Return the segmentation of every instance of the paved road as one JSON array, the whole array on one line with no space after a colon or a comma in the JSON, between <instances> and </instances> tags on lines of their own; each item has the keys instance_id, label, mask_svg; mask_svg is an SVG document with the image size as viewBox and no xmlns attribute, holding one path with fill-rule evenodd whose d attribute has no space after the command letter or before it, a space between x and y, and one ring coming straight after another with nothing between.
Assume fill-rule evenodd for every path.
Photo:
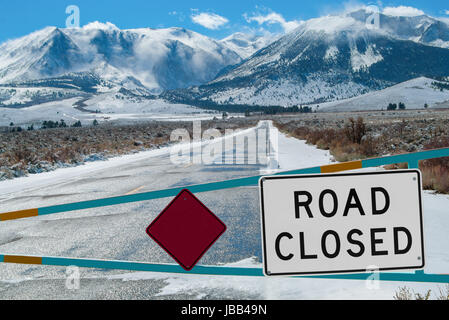
<instances>
[{"instance_id":1,"label":"paved road","mask_svg":"<svg viewBox=\"0 0 449 320\"><path fill-rule=\"evenodd\" d=\"M169 263L174 261L146 235L145 229L171 199L161 199L152 201L109 207L1 223L0 228L0 253L5 254L15 254L109 259ZM90 164L84 168L64 169L50 174L48 178L31 177L14 184L1 187L0 204L2 212L15 210L115 196L240 177L259 175L261 169L266 169L266 164L242 164L244 154L235 155L235 164L199 164L185 163L178 165L172 163L169 152L160 151L158 156L151 153L133 156L127 160L105 165ZM8 265L1 264L0 270L0 298L96 298L100 299L121 298L153 298L164 285L161 279L128 282L103 278L115 274L123 274L123 271L82 270L82 288L76 291L68 291L65 287L65 268L38 266ZM204 193L197 196L227 224L228 230L202 259L201 264L218 264L236 262L253 256L259 263L261 258L258 191L255 186L229 190ZM229 296L247 298L255 297L245 291L225 292L205 290L204 297L219 298ZM230 137L227 142L219 141L216 145L220 144L228 157L237 149ZM248 145L255 144L256 128L241 133L249 136ZM176 293L165 297L196 297L197 294ZM260 124L258 130L270 128L270 122ZM247 153L246 159L251 158Z\"/></svg>"}]
</instances>

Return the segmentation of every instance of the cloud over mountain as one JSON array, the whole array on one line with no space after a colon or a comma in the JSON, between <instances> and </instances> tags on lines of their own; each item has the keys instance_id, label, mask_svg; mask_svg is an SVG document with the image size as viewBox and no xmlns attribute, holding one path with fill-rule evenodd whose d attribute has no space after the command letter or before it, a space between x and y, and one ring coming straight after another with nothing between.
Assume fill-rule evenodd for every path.
<instances>
[{"instance_id":1,"label":"cloud over mountain","mask_svg":"<svg viewBox=\"0 0 449 320\"><path fill-rule=\"evenodd\" d=\"M418 9L413 7L407 6L400 6L396 7L388 7L384 8L383 13L383 14L393 16L411 17L425 15L424 11Z\"/></svg>"},{"instance_id":2,"label":"cloud over mountain","mask_svg":"<svg viewBox=\"0 0 449 320\"><path fill-rule=\"evenodd\" d=\"M209 13L204 12L200 13L196 13L192 14L191 18L193 22L202 26L209 29L216 30L228 23L229 21L228 19L219 15L214 13Z\"/></svg>"},{"instance_id":3,"label":"cloud over mountain","mask_svg":"<svg viewBox=\"0 0 449 320\"><path fill-rule=\"evenodd\" d=\"M291 32L299 26L301 22L296 20L288 21L280 14L275 12L270 12L266 14L255 14L251 15L245 14L244 17L248 23L256 22L260 25L268 24L267 25L279 24L286 33Z\"/></svg>"}]
</instances>

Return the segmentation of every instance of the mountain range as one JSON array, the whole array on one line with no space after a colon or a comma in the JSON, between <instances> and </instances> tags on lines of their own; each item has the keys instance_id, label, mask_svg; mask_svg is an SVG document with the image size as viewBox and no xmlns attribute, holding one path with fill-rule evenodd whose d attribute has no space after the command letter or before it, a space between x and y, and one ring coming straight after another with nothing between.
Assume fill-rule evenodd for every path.
<instances>
[{"instance_id":1,"label":"mountain range","mask_svg":"<svg viewBox=\"0 0 449 320\"><path fill-rule=\"evenodd\" d=\"M378 29L367 23L372 13L364 9L303 21L297 29L281 37L236 33L222 40L218 40L181 28L155 29L150 28L121 30L111 23L90 23L82 28L64 29L49 27L18 39L8 41L0 45L0 107L24 107L39 103L78 97L86 98L112 92L130 99L151 99L162 98L174 103L199 103L203 106L209 102L218 105L246 105L269 106L313 105L344 100L391 87L421 77L441 80L449 75L449 26L446 21L428 16L400 17L380 14Z\"/></svg>"},{"instance_id":2,"label":"mountain range","mask_svg":"<svg viewBox=\"0 0 449 320\"><path fill-rule=\"evenodd\" d=\"M322 17L303 22L297 29L257 52L249 58L207 84L187 90L178 90L170 94L175 99L191 101L202 100L223 104L277 105L284 106L316 104L355 97L372 91L384 89L402 82L421 77L440 78L449 75L449 27L445 22L427 16L411 17L394 17L380 14L380 28L371 28L366 22L370 14L363 9L343 15Z\"/></svg>"},{"instance_id":3,"label":"mountain range","mask_svg":"<svg viewBox=\"0 0 449 320\"><path fill-rule=\"evenodd\" d=\"M222 68L241 61L241 57L222 43L194 32L182 28L121 30L109 23L105 24L95 22L78 29L63 29L49 27L19 39L6 42L0 46L0 82L4 84L13 82L34 80L60 76L70 73L88 72L98 74L105 80L125 83L132 81L134 85L138 83L151 91L158 91L201 84L211 80Z\"/></svg>"}]
</instances>

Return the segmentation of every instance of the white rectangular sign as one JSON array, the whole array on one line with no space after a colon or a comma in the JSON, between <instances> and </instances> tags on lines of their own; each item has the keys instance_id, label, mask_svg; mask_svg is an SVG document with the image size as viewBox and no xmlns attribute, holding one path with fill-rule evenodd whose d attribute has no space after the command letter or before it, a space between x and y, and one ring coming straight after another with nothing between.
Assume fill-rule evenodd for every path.
<instances>
[{"instance_id":1,"label":"white rectangular sign","mask_svg":"<svg viewBox=\"0 0 449 320\"><path fill-rule=\"evenodd\" d=\"M364 272L371 270L419 269L424 267L423 225L421 191L421 173L417 170L397 170L363 173L306 175L262 177L260 182L261 216L264 270L268 276Z\"/></svg>"}]
</instances>

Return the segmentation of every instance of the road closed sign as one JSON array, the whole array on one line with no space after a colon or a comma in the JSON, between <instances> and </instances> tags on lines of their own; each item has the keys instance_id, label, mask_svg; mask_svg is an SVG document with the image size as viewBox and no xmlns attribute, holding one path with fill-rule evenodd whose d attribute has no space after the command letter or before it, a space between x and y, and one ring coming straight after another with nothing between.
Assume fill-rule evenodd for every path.
<instances>
[{"instance_id":1,"label":"road closed sign","mask_svg":"<svg viewBox=\"0 0 449 320\"><path fill-rule=\"evenodd\" d=\"M264 269L266 276L321 274L363 272L370 270L420 269L424 267L423 225L421 191L421 173L417 170L397 170L363 173L307 175L263 177L260 182L261 217Z\"/></svg>"}]
</instances>

